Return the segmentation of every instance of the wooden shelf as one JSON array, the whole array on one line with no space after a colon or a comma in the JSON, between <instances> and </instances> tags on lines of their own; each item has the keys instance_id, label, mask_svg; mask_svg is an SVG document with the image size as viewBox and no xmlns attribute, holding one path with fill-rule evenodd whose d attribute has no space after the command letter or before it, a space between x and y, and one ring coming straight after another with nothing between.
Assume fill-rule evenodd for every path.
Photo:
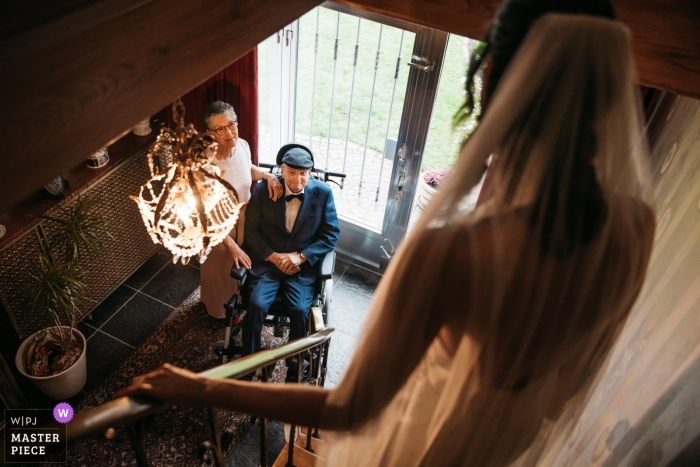
<instances>
[{"instance_id":1,"label":"wooden shelf","mask_svg":"<svg viewBox=\"0 0 700 467\"><path fill-rule=\"evenodd\" d=\"M40 220L36 218L47 213L57 205L63 205L116 168L132 156L153 142L160 128L152 120L151 125L153 130L149 136L136 136L131 131L108 147L109 162L105 167L94 169L88 167L85 161L60 175L70 184L64 193L64 197L58 200L50 200L47 193L43 189L11 207L10 209L0 214L0 224L4 225L7 231L4 237L0 238L0 251L25 232L34 227Z\"/></svg>"}]
</instances>

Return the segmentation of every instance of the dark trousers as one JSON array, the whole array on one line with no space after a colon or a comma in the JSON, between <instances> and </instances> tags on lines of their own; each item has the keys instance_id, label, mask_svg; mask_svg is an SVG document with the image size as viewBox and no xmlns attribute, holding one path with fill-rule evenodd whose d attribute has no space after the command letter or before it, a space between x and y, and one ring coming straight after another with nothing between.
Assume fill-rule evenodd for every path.
<instances>
[{"instance_id":1,"label":"dark trousers","mask_svg":"<svg viewBox=\"0 0 700 467\"><path fill-rule=\"evenodd\" d=\"M281 273L268 271L262 276L250 274L247 280L247 285L251 290L247 312L243 320L242 329L242 357L259 351L261 346L261 334L263 323L279 289L281 288L283 296L285 310L290 318L290 324L289 341L306 336L308 317L315 289L314 285L301 285L297 280L297 275L292 276Z\"/></svg>"}]
</instances>

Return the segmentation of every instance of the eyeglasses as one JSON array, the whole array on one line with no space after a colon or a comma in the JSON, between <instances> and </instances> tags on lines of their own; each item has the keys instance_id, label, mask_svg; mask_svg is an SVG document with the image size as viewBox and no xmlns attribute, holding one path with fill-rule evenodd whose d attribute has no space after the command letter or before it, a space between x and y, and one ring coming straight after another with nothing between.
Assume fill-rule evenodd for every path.
<instances>
[{"instance_id":1,"label":"eyeglasses","mask_svg":"<svg viewBox=\"0 0 700 467\"><path fill-rule=\"evenodd\" d=\"M219 127L213 130L217 133L215 134L217 134L221 136L225 135L227 129L229 129L233 130L234 127L237 127L238 123L237 121L232 121L226 126Z\"/></svg>"}]
</instances>

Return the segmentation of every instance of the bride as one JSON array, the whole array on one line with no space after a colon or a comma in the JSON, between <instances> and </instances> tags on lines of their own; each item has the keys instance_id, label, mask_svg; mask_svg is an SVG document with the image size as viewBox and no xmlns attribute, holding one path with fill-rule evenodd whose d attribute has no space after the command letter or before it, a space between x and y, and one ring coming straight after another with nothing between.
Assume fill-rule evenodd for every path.
<instances>
[{"instance_id":1,"label":"bride","mask_svg":"<svg viewBox=\"0 0 700 467\"><path fill-rule=\"evenodd\" d=\"M641 288L651 251L655 220L649 197L645 140L641 128L628 29L614 20L612 6L605 0L509 0L501 8L489 32L480 125L464 145L455 168L390 265L374 297L359 347L339 387L327 391L296 385L268 385L226 380L210 381L170 365L136 379L119 396L143 394L174 404L224 407L287 422L337 431L338 440L328 464L353 466L520 465L552 465L589 396ZM493 194L472 213L464 214L457 207L479 180L485 159L494 154ZM480 59L471 67L468 88L480 63ZM464 111L469 113L474 103L470 92Z\"/></svg>"}]
</instances>

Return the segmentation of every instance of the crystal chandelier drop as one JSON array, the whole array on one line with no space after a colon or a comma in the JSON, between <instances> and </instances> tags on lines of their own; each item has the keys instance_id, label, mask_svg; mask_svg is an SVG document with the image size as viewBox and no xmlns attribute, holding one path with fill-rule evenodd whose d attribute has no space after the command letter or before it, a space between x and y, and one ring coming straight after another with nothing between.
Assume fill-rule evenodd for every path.
<instances>
[{"instance_id":1,"label":"crystal chandelier drop","mask_svg":"<svg viewBox=\"0 0 700 467\"><path fill-rule=\"evenodd\" d=\"M137 203L148 232L155 243L160 243L173 253L173 262L180 260L186 265L192 256L197 255L200 263L204 262L213 247L223 241L235 224L242 204L238 200L238 194L230 184L221 178L221 170L209 161L216 151L218 145L210 134L197 134L192 124L184 126L184 105L179 98L172 106L174 119L177 123L176 131L162 127L160 134L148 150L148 162L152 177L141 189L138 197L131 196ZM161 157L167 152L172 152L172 161L164 172L159 171L158 164L154 164L154 156Z\"/></svg>"}]
</instances>

